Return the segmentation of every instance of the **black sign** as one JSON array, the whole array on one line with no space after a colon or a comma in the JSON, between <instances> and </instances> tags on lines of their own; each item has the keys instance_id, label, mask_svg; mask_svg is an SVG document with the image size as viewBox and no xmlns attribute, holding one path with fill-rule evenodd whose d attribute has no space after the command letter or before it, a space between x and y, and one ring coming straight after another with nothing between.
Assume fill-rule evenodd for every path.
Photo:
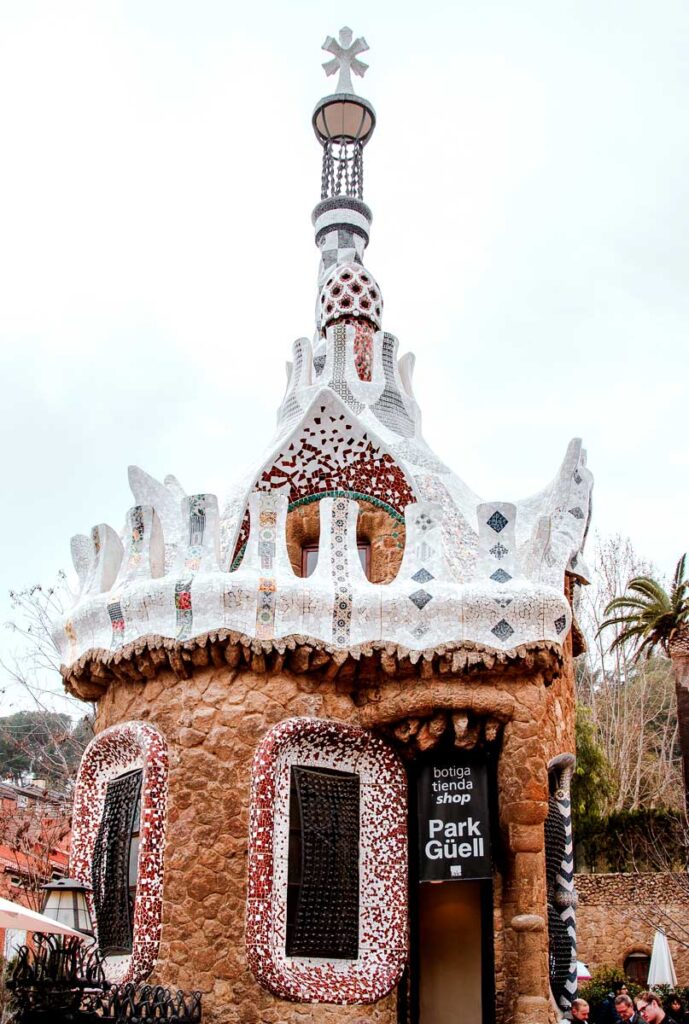
<instances>
[{"instance_id":1,"label":"black sign","mask_svg":"<svg viewBox=\"0 0 689 1024\"><path fill-rule=\"evenodd\" d=\"M468 758L458 758L451 761L423 766L418 777L417 790L419 849L419 881L458 880L488 878L492 876L489 835L488 777L485 763Z\"/></svg>"}]
</instances>

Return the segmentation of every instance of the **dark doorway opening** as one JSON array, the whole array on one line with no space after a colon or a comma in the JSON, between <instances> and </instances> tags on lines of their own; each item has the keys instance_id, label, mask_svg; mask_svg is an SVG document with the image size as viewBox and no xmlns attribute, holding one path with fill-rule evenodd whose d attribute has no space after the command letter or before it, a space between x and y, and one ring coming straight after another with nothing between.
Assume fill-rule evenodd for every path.
<instances>
[{"instance_id":1,"label":"dark doorway opening","mask_svg":"<svg viewBox=\"0 0 689 1024\"><path fill-rule=\"evenodd\" d=\"M437 761L445 765L452 761L452 752L434 752L431 756L409 766L409 852L410 963L408 972L400 986L398 1019L401 1024L495 1024L493 893L493 879L456 879L440 882L420 881L418 842L419 820L417 781L422 765ZM480 754L474 759L487 761L491 783L491 812L496 803L494 765L486 755ZM496 835L497 813L491 813L491 834Z\"/></svg>"}]
</instances>

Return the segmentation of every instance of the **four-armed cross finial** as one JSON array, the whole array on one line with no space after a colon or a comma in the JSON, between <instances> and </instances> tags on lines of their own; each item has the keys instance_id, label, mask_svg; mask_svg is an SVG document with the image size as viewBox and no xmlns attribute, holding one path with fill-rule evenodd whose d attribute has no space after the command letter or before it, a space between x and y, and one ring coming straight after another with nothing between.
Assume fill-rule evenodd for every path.
<instances>
[{"instance_id":1,"label":"four-armed cross finial","mask_svg":"<svg viewBox=\"0 0 689 1024\"><path fill-rule=\"evenodd\" d=\"M369 49L364 37L359 37L352 42L352 30L345 26L339 31L339 42L329 35L321 48L334 54L334 58L322 64L327 76L333 75L339 70L339 77L336 90L337 93L354 93L350 71L362 78L368 68L367 64L359 60L357 55Z\"/></svg>"}]
</instances>

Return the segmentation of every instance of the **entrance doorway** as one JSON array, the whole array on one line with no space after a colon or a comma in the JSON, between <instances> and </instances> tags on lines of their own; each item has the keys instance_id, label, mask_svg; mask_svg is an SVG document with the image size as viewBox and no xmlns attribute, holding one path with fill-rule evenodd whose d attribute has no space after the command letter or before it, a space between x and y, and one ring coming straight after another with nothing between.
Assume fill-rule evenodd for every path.
<instances>
[{"instance_id":1,"label":"entrance doorway","mask_svg":"<svg viewBox=\"0 0 689 1024\"><path fill-rule=\"evenodd\" d=\"M494 984L492 882L479 880L416 884L416 906L412 924L412 977L413 1011L410 1016L414 1024L494 1024Z\"/></svg>"},{"instance_id":2,"label":"entrance doorway","mask_svg":"<svg viewBox=\"0 0 689 1024\"><path fill-rule=\"evenodd\" d=\"M419 886L418 929L419 957L419 1024L460 1024L483 1021L482 998L482 943L478 940L482 930L481 895L481 881L467 882L426 883Z\"/></svg>"},{"instance_id":3,"label":"entrance doorway","mask_svg":"<svg viewBox=\"0 0 689 1024\"><path fill-rule=\"evenodd\" d=\"M416 765L409 771L409 812L411 961L408 1009L399 1018L410 1024L494 1024L495 1008L493 929L493 885L490 864L490 835L492 772L485 772L485 759L452 753ZM446 794L471 793L471 800L453 802L441 798ZM452 788L452 781L472 777L473 789ZM480 784L482 771L487 785ZM483 787L486 799L480 799Z\"/></svg>"}]
</instances>

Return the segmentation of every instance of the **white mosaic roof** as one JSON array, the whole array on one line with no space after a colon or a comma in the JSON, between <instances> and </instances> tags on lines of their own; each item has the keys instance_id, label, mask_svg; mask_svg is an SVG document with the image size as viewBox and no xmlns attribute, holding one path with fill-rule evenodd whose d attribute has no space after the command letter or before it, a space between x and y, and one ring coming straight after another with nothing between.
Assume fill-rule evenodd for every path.
<instances>
[{"instance_id":1,"label":"white mosaic roof","mask_svg":"<svg viewBox=\"0 0 689 1024\"><path fill-rule=\"evenodd\" d=\"M219 630L231 630L262 641L306 636L338 650L365 644L396 644L419 651L469 642L504 651L544 641L562 643L572 622L563 589L566 570L585 581L588 573L581 554L590 515L591 476L580 440L571 441L555 480L540 493L522 501L483 501L434 455L422 437L420 410L412 390L413 355L398 358L398 339L382 330L383 304L379 287L363 263L371 222L370 209L356 196L333 196L318 204L313 217L319 256L315 341L295 341L287 388L279 410L277 432L256 470L233 486L221 512L214 494L187 495L173 476L160 483L134 466L128 475L135 502L120 533L104 523L71 541L80 592L71 611L54 625L54 636L66 667L88 652L111 651L152 636L185 641ZM373 586L363 574L356 544L357 498L366 497L407 527L402 567L392 583ZM312 501L320 501L320 543L317 569L308 579L295 576L287 556L285 528L288 509Z\"/></svg>"}]
</instances>

